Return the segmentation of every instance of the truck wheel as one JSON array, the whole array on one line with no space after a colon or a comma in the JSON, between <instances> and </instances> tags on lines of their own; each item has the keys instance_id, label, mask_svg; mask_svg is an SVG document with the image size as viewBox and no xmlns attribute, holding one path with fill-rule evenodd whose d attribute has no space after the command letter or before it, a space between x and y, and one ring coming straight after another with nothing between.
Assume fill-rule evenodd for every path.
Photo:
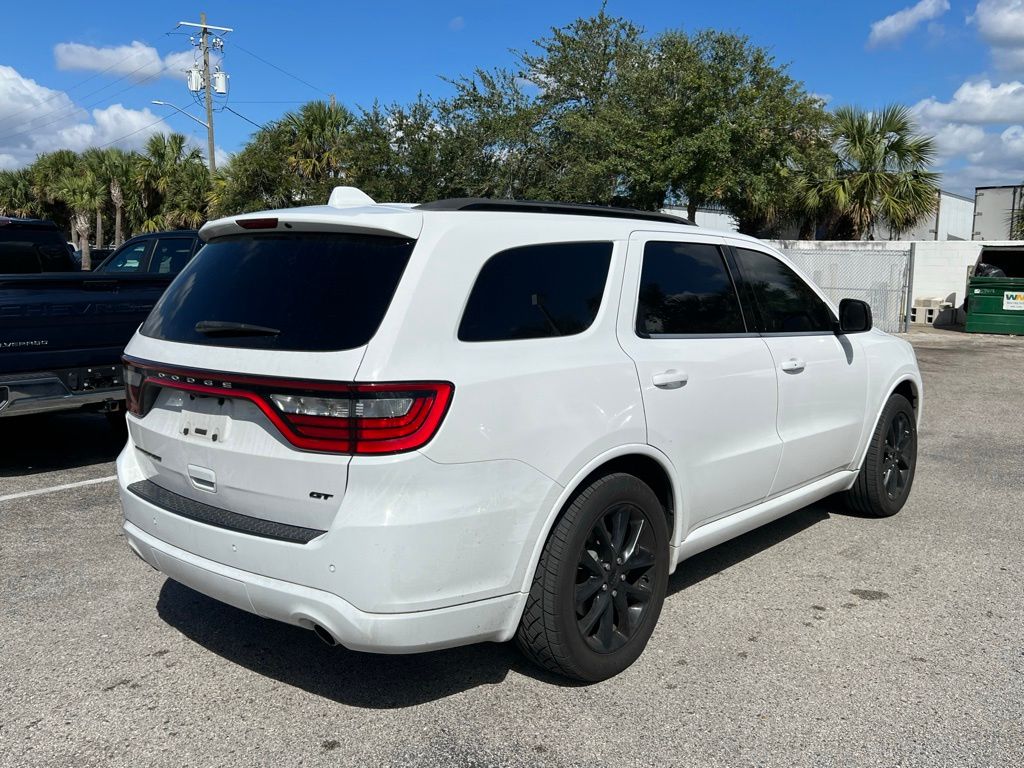
<instances>
[{"instance_id":1,"label":"truck wheel","mask_svg":"<svg viewBox=\"0 0 1024 768\"><path fill-rule=\"evenodd\" d=\"M894 393L886 404L870 442L865 459L854 485L846 494L846 501L851 510L868 516L883 517L894 515L902 508L909 495L915 474L917 451L917 432L915 414L909 401L901 395Z\"/></svg>"},{"instance_id":2,"label":"truck wheel","mask_svg":"<svg viewBox=\"0 0 1024 768\"><path fill-rule=\"evenodd\" d=\"M545 544L516 637L517 643L528 658L548 671L587 682L605 680L626 669L640 656L657 623L667 587L669 550L666 519L663 507L650 487L632 475L617 473L601 478L579 493L556 524Z\"/></svg>"}]
</instances>

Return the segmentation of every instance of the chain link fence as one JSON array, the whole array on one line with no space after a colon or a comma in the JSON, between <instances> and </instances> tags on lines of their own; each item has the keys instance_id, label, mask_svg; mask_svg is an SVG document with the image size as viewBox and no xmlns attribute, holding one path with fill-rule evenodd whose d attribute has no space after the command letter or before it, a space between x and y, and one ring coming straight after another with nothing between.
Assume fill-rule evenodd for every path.
<instances>
[{"instance_id":1,"label":"chain link fence","mask_svg":"<svg viewBox=\"0 0 1024 768\"><path fill-rule=\"evenodd\" d=\"M889 333L903 332L912 268L912 250L874 250L802 249L782 249L787 257L805 272L837 306L842 298L852 298L864 300L871 306L874 325Z\"/></svg>"}]
</instances>

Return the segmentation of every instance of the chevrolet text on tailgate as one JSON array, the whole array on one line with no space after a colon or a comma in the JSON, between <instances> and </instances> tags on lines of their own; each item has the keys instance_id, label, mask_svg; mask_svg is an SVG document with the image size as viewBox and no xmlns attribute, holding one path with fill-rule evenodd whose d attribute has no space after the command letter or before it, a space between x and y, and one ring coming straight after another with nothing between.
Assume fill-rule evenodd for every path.
<instances>
[{"instance_id":1,"label":"chevrolet text on tailgate","mask_svg":"<svg viewBox=\"0 0 1024 768\"><path fill-rule=\"evenodd\" d=\"M173 282L128 346L125 355L129 440L117 463L126 537L135 553L171 578L242 610L314 630L326 642L364 651L410 653L481 641L516 641L528 657L548 670L591 682L615 675L637 660L656 626L670 573L689 556L836 492L864 515L888 516L903 507L914 479L922 382L911 346L872 327L870 307L850 298L835 306L777 251L752 238L704 230L670 215L566 204L463 199L408 206L376 204L357 189L338 187L328 205L257 213L209 222L199 233L206 245Z\"/></svg>"},{"instance_id":2,"label":"chevrolet text on tailgate","mask_svg":"<svg viewBox=\"0 0 1024 768\"><path fill-rule=\"evenodd\" d=\"M77 409L103 410L119 424L123 421L122 405L125 395L121 358L125 345L180 268L190 258L197 240L194 232L151 233L129 240L95 271L80 271L60 230L53 222L0 217L0 417Z\"/></svg>"}]
</instances>

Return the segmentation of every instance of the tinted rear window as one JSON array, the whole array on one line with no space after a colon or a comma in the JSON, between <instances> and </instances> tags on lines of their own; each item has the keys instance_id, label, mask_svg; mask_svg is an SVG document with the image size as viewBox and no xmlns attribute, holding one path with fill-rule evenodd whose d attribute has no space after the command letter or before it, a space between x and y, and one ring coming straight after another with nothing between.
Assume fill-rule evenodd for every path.
<instances>
[{"instance_id":1,"label":"tinted rear window","mask_svg":"<svg viewBox=\"0 0 1024 768\"><path fill-rule=\"evenodd\" d=\"M154 308L141 330L143 335L165 340L195 344L295 351L329 351L350 349L365 345L372 338L385 315L414 246L414 240L364 235L306 233L251 235L218 239L204 246L177 277ZM196 330L196 323L244 324L278 332L257 334L205 333Z\"/></svg>"},{"instance_id":2,"label":"tinted rear window","mask_svg":"<svg viewBox=\"0 0 1024 768\"><path fill-rule=\"evenodd\" d=\"M69 249L61 233L55 230L49 230L8 225L0 227L0 274L33 273L73 270Z\"/></svg>"},{"instance_id":3,"label":"tinted rear window","mask_svg":"<svg viewBox=\"0 0 1024 768\"><path fill-rule=\"evenodd\" d=\"M470 294L457 336L463 341L496 341L573 335L586 330L592 323L600 306L609 268L612 246L611 242L582 242L535 245L511 249L496 254L485 263Z\"/></svg>"}]
</instances>

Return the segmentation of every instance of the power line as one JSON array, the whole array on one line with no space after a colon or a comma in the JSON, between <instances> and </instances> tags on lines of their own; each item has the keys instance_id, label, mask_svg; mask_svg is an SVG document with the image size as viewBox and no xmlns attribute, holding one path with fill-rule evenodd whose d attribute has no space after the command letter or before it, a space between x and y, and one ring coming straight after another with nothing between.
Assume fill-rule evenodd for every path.
<instances>
[{"instance_id":1,"label":"power line","mask_svg":"<svg viewBox=\"0 0 1024 768\"><path fill-rule=\"evenodd\" d=\"M246 53L256 59L314 90L326 96L331 95L322 89L270 62L249 50L236 43L233 46Z\"/></svg>"},{"instance_id":2,"label":"power line","mask_svg":"<svg viewBox=\"0 0 1024 768\"><path fill-rule=\"evenodd\" d=\"M152 127L163 121L163 117L159 119L125 135L97 147L99 149L103 149L133 136L140 132Z\"/></svg>"},{"instance_id":3,"label":"power line","mask_svg":"<svg viewBox=\"0 0 1024 768\"><path fill-rule=\"evenodd\" d=\"M0 143L21 135L28 134L59 122L72 116L80 110L87 110L109 101L121 94L133 88L147 83L158 77L170 67L165 65L161 70L137 82L131 84L113 93L103 97L90 104L74 105L49 112L31 119L21 125L25 128L0 137ZM58 112L63 112L52 120L36 125L29 125L37 120ZM130 75L130 73L97 90L90 93L92 95L101 91Z\"/></svg>"},{"instance_id":4,"label":"power line","mask_svg":"<svg viewBox=\"0 0 1024 768\"><path fill-rule=\"evenodd\" d=\"M306 103L306 100L272 100L268 101L264 100L233 100L232 103L237 104L301 104Z\"/></svg>"},{"instance_id":5,"label":"power line","mask_svg":"<svg viewBox=\"0 0 1024 768\"><path fill-rule=\"evenodd\" d=\"M144 51L137 50L102 70L95 73L63 91L57 91L53 94L37 103L26 106L9 114L5 117L5 121L9 120L16 115L57 98L70 92L101 75L119 66L128 60L138 55ZM88 98L91 94L87 94L84 98Z\"/></svg>"},{"instance_id":6,"label":"power line","mask_svg":"<svg viewBox=\"0 0 1024 768\"><path fill-rule=\"evenodd\" d=\"M222 108L232 113L260 129L264 128L265 126L250 119L228 106L226 105Z\"/></svg>"}]
</instances>

